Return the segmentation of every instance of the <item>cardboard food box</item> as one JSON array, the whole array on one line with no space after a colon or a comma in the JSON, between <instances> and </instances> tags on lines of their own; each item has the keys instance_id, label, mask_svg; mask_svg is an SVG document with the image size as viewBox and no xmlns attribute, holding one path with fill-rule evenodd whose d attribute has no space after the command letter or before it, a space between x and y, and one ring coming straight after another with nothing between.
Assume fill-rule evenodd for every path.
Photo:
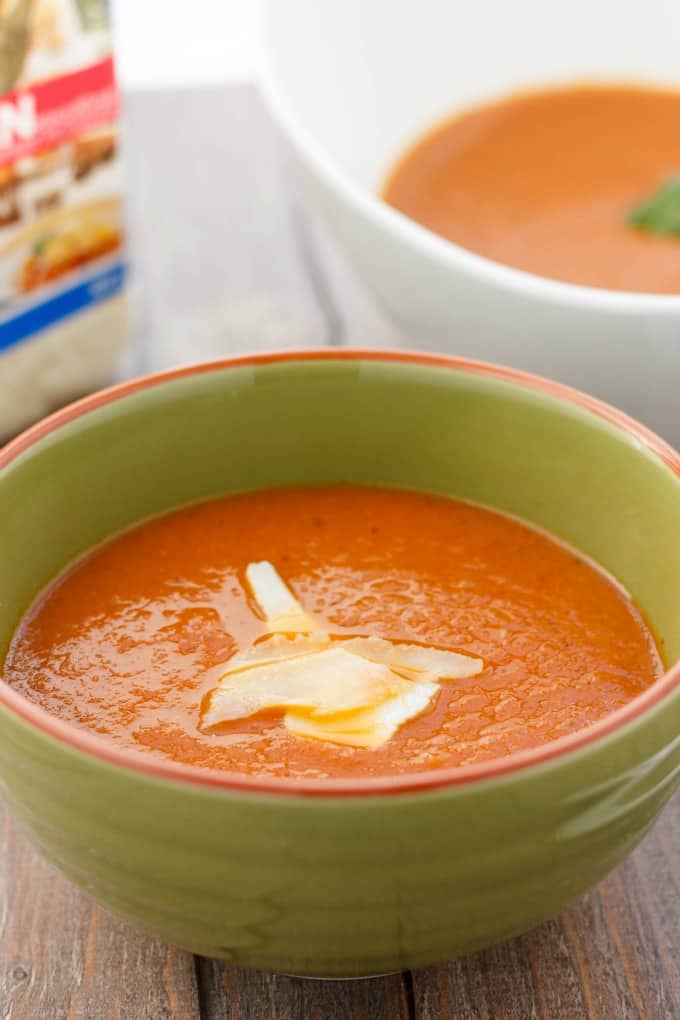
<instances>
[{"instance_id":1,"label":"cardboard food box","mask_svg":"<svg viewBox=\"0 0 680 1020\"><path fill-rule=\"evenodd\" d=\"M107 0L0 0L0 437L4 437L58 405L108 382L127 337L126 263L119 125L119 96L115 79L109 14Z\"/></svg>"}]
</instances>

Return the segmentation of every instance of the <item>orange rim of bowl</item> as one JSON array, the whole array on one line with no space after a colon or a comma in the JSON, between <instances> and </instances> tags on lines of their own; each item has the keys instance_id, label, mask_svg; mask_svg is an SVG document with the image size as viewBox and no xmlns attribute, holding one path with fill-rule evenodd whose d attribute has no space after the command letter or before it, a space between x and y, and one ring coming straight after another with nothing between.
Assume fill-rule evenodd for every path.
<instances>
[{"instance_id":1,"label":"orange rim of bowl","mask_svg":"<svg viewBox=\"0 0 680 1020\"><path fill-rule=\"evenodd\" d=\"M298 796L359 796L443 789L509 775L556 759L597 742L643 715L680 686L680 661L642 693L622 707L590 725L554 741L486 762L401 775L351 779L305 779L263 776L212 770L171 761L157 760L141 752L118 747L113 742L57 718L16 691L0 678L0 706L54 740L109 764L153 777L220 790ZM0 452L0 471L49 434L92 411L147 388L183 378L239 367L302 361L373 361L435 367L485 376L543 393L591 412L642 444L680 478L680 454L647 428L614 407L584 393L536 375L488 363L445 355L395 350L347 349L325 348L244 355L172 369L120 383L78 401L45 418L8 443Z\"/></svg>"}]
</instances>

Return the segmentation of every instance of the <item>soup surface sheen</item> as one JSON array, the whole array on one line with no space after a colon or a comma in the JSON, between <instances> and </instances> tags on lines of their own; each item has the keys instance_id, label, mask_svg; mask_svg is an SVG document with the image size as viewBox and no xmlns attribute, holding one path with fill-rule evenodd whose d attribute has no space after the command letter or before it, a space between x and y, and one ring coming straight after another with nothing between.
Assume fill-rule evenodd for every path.
<instances>
[{"instance_id":1,"label":"soup surface sheen","mask_svg":"<svg viewBox=\"0 0 680 1020\"><path fill-rule=\"evenodd\" d=\"M641 87L585 85L525 93L465 112L447 121L415 144L396 165L383 190L384 200L420 224L477 254L537 275L600 288L651 293L680 294L680 242L674 237L655 235L635 229L628 222L632 209L680 171L680 93Z\"/></svg>"},{"instance_id":2,"label":"soup surface sheen","mask_svg":"<svg viewBox=\"0 0 680 1020\"><path fill-rule=\"evenodd\" d=\"M383 776L479 762L535 746L582 728L631 700L663 673L657 647L636 606L615 583L569 548L515 520L475 505L413 492L353 486L287 488L234 496L189 507L140 525L91 552L55 581L30 610L14 637L5 666L5 680L54 715L105 736L119 744L160 757L207 768L274 776L329 777ZM246 566L265 557L273 563L306 609L334 629L373 634L396 641L425 643L483 658L484 670L472 678L442 682L435 700L380 748L347 747L292 735L283 725L280 711L231 722L215 735L199 730L200 701L215 685L228 660L258 637L264 629L243 587Z\"/></svg>"}]
</instances>

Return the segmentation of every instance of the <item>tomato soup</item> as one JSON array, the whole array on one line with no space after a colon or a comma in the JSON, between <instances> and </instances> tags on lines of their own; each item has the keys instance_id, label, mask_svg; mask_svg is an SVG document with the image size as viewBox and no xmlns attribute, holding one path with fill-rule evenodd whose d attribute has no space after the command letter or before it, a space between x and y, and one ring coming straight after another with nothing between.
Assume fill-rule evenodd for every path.
<instances>
[{"instance_id":1,"label":"tomato soup","mask_svg":"<svg viewBox=\"0 0 680 1020\"><path fill-rule=\"evenodd\" d=\"M638 608L615 582L572 549L518 521L479 506L417 492L350 486L285 488L228 497L182 509L140 525L92 551L59 577L31 608L14 636L5 665L6 682L56 716L148 755L212 769L304 778L375 776L410 773L483 761L540 745L593 723L644 691L664 670L655 642ZM375 659L369 648L400 649L435 657L424 703L385 740L359 747L290 732L279 707L228 720L212 730L201 724L201 713L231 662L258 647L268 627L246 584L248 571L274 575L274 567L313 630L333 635L333 654L353 648ZM232 674L227 700L243 693L244 672ZM308 642L307 635L278 635L280 642ZM466 674L448 680L449 659ZM397 679L408 686L415 674L407 669ZM306 630L290 621L278 629ZM370 660L365 671L385 669Z\"/></svg>"},{"instance_id":2,"label":"tomato soup","mask_svg":"<svg viewBox=\"0 0 680 1020\"><path fill-rule=\"evenodd\" d=\"M383 198L418 223L473 252L530 273L594 287L637 292L680 294L680 239L635 228L630 218L635 207L680 172L680 93L641 87L585 85L525 93L465 112L444 123L415 144L397 164L384 187ZM676 212L672 231L678 234Z\"/></svg>"}]
</instances>

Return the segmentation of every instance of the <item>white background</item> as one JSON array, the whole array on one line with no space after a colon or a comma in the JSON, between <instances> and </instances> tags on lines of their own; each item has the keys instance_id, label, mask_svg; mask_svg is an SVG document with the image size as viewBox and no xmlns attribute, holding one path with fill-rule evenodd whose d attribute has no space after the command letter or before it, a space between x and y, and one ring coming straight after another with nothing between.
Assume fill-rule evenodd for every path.
<instances>
[{"instance_id":1,"label":"white background","mask_svg":"<svg viewBox=\"0 0 680 1020\"><path fill-rule=\"evenodd\" d=\"M116 56L119 80L125 90L207 84L246 79L253 76L256 61L257 31L259 20L259 0L113 0L113 13L116 36Z\"/></svg>"}]
</instances>

